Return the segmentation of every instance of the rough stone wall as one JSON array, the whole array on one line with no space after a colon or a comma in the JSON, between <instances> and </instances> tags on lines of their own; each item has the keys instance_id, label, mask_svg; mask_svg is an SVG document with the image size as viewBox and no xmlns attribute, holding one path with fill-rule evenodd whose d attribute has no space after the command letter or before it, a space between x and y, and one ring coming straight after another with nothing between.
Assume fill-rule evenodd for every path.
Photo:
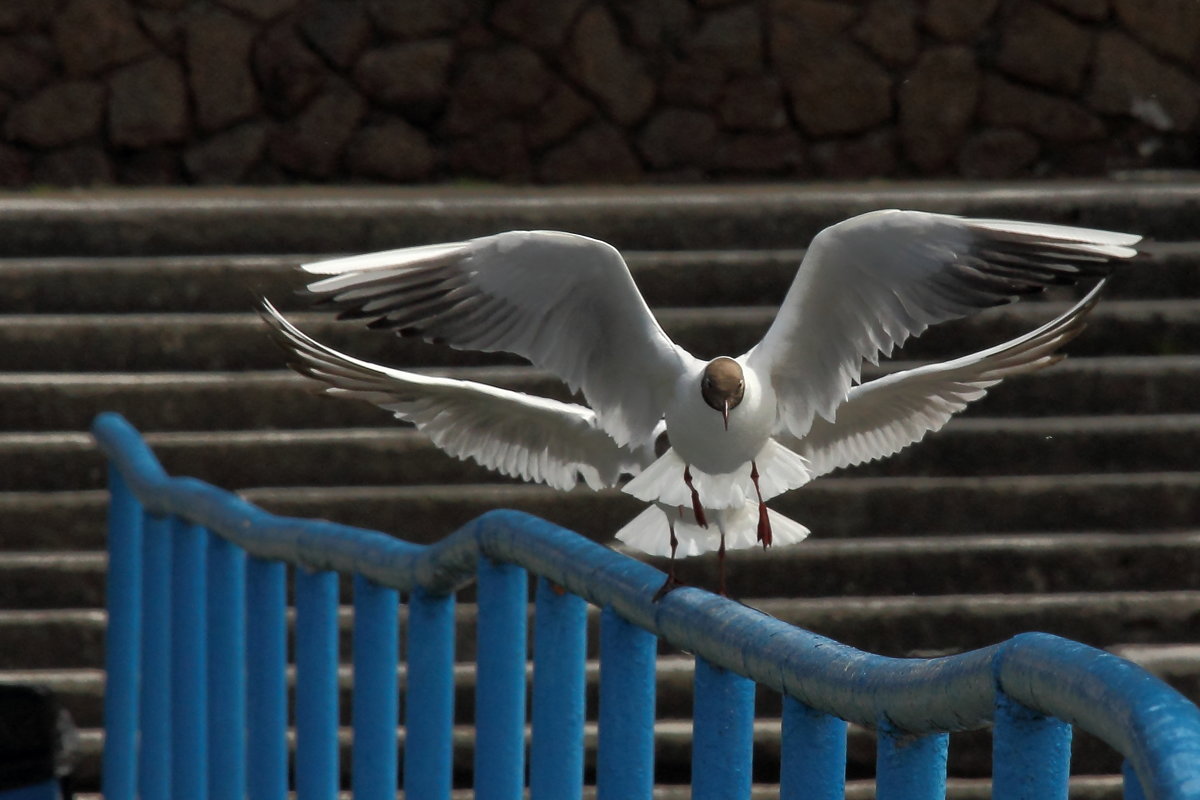
<instances>
[{"instance_id":1,"label":"rough stone wall","mask_svg":"<svg viewBox=\"0 0 1200 800\"><path fill-rule=\"evenodd\" d=\"M1196 167L1200 105L1200 2L1194 0L538 0L1 0L0 5L0 184L40 185L483 180L537 182L943 176L1099 175L1119 169Z\"/></svg>"}]
</instances>

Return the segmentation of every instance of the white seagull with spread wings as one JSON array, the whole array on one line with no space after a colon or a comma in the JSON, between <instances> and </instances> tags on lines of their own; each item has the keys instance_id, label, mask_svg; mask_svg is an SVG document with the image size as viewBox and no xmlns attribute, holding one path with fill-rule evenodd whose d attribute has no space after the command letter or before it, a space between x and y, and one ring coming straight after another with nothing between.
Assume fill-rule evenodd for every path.
<instances>
[{"instance_id":1,"label":"white seagull with spread wings","mask_svg":"<svg viewBox=\"0 0 1200 800\"><path fill-rule=\"evenodd\" d=\"M701 361L671 341L649 310L618 250L601 241L561 232L509 232L458 243L408 248L303 265L302 270L321 277L307 286L308 292L347 317L460 349L518 354L581 392L591 408L469 382L430 377L374 365L337 352L304 335L264 301L265 317L292 356L293 368L328 385L327 392L370 401L415 424L447 453L517 477L569 490L581 479L594 489L608 487L633 474L623 490L652 505L617 534L619 539L648 552L691 555L716 548L723 559L724 549L803 540L808 529L766 508L765 501L836 468L890 455L934 430L1003 377L1053 364L1057 349L1077 335L1100 287L1061 317L1026 335L980 353L859 384L861 368L936 323L962 317L1056 284L1107 275L1114 261L1135 256L1136 235L1052 225L888 210L863 214L827 228L813 239L776 318L760 343L740 356ZM655 458L655 440L665 429L671 448Z\"/></svg>"}]
</instances>

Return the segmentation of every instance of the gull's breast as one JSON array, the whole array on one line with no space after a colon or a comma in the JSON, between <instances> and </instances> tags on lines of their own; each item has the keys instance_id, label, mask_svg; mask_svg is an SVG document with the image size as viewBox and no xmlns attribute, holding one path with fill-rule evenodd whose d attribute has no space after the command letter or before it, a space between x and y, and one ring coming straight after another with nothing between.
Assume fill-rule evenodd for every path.
<instances>
[{"instance_id":1,"label":"gull's breast","mask_svg":"<svg viewBox=\"0 0 1200 800\"><path fill-rule=\"evenodd\" d=\"M742 402L730 411L728 431L724 428L721 413L708 406L700 393L699 376L686 376L677 384L672 403L667 408L665 418L671 445L685 462L702 471L715 475L749 469L749 462L756 457L773 432L776 416L776 401L774 392L749 369L744 367L746 386Z\"/></svg>"}]
</instances>

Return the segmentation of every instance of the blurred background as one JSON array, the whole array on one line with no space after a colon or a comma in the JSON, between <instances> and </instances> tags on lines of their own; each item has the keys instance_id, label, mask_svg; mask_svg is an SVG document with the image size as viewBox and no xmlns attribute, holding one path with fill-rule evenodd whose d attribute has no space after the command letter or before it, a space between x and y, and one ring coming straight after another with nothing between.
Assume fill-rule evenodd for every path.
<instances>
[{"instance_id":1,"label":"blurred background","mask_svg":"<svg viewBox=\"0 0 1200 800\"><path fill-rule=\"evenodd\" d=\"M489 181L549 183L833 178L1095 176L1121 171L1195 167L1200 87L1200 5L1192 0L891 0L608 0L444 0L5 0L0 12L0 185L21 186Z\"/></svg>"}]
</instances>

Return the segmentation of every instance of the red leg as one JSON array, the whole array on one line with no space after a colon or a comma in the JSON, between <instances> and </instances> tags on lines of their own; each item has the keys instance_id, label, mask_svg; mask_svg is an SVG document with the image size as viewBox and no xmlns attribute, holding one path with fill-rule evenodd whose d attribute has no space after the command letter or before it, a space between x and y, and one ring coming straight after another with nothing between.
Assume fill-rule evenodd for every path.
<instances>
[{"instance_id":1,"label":"red leg","mask_svg":"<svg viewBox=\"0 0 1200 800\"><path fill-rule=\"evenodd\" d=\"M708 524L697 490L695 489L690 471L690 465L686 465L684 472L684 480L691 493L691 500L697 524L702 528L707 528Z\"/></svg>"},{"instance_id":2,"label":"red leg","mask_svg":"<svg viewBox=\"0 0 1200 800\"><path fill-rule=\"evenodd\" d=\"M652 598L652 602L657 602L663 598L668 593L682 584L677 578L675 572L675 561L678 544L678 540L675 531L674 523L668 515L668 523L670 535L670 546L671 550L667 578L659 589Z\"/></svg>"},{"instance_id":3,"label":"red leg","mask_svg":"<svg viewBox=\"0 0 1200 800\"><path fill-rule=\"evenodd\" d=\"M772 532L767 508L764 503L759 485L759 474L757 470L756 463L752 460L751 478L759 501L759 512L757 530L757 540L762 543L764 550L772 545Z\"/></svg>"}]
</instances>

